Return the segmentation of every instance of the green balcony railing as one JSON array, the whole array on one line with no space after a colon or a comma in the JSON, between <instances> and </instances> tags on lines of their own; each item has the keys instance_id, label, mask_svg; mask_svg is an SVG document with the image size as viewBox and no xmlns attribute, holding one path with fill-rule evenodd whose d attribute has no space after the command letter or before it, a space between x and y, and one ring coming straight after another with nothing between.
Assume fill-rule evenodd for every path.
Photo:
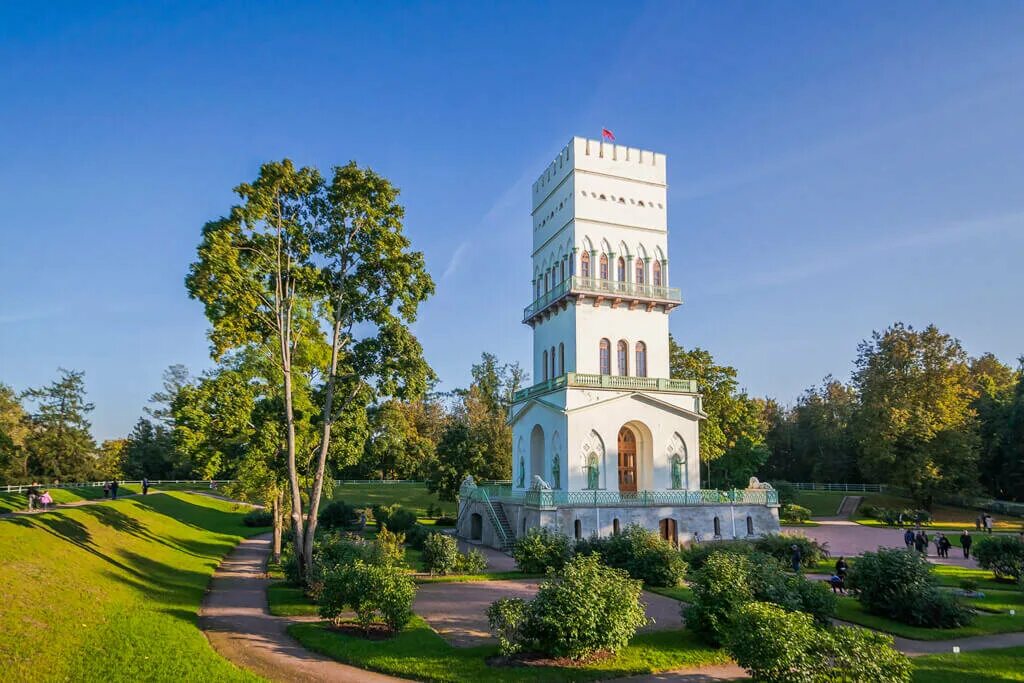
<instances>
[{"instance_id":1,"label":"green balcony railing","mask_svg":"<svg viewBox=\"0 0 1024 683\"><path fill-rule=\"evenodd\" d=\"M658 490L631 492L624 492L604 490L587 490L571 491L531 489L515 491L510 485L486 485L463 490L461 494L471 500L483 502L491 501L525 505L531 507L629 507L727 505L778 505L778 491L771 489L699 490L694 491L678 490Z\"/></svg>"},{"instance_id":2,"label":"green balcony railing","mask_svg":"<svg viewBox=\"0 0 1024 683\"><path fill-rule=\"evenodd\" d=\"M678 304L682 303L680 288L676 288L588 277L572 276L565 279L543 294L524 309L524 320L528 320L535 315L557 301L570 294L587 294L635 300L663 302Z\"/></svg>"},{"instance_id":3,"label":"green balcony railing","mask_svg":"<svg viewBox=\"0 0 1024 683\"><path fill-rule=\"evenodd\" d=\"M696 380L611 375L589 374L569 372L520 390L513 395L516 402L535 396L566 387L614 389L642 391L662 391L692 393L698 393Z\"/></svg>"}]
</instances>

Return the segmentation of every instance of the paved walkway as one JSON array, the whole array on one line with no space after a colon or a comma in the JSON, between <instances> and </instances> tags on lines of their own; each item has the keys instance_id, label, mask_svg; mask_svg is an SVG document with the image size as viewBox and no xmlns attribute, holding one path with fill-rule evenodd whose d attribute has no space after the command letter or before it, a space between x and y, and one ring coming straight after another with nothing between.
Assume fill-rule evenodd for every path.
<instances>
[{"instance_id":1,"label":"paved walkway","mask_svg":"<svg viewBox=\"0 0 1024 683\"><path fill-rule=\"evenodd\" d=\"M7 517L31 515L41 514L67 508L72 508L111 502L117 500L132 498L141 497L142 493L120 495L115 499L107 498L85 499L66 503L54 504L49 506L45 509L38 508L31 510L17 510L0 513L0 517Z\"/></svg>"},{"instance_id":2,"label":"paved walkway","mask_svg":"<svg viewBox=\"0 0 1024 683\"><path fill-rule=\"evenodd\" d=\"M509 571L513 571L517 569L516 561L509 555L498 550L480 544L470 543L462 539L458 539L458 547L459 551L464 553L470 550L477 550L481 552L487 561L487 567L484 573L489 573Z\"/></svg>"},{"instance_id":3,"label":"paved walkway","mask_svg":"<svg viewBox=\"0 0 1024 683\"><path fill-rule=\"evenodd\" d=\"M271 616L268 611L266 591L270 581L265 572L265 561L270 552L271 534L264 534L241 542L223 561L215 573L200 612L199 625L205 632L214 649L237 665L273 681L324 681L381 683L401 680L343 664L306 650L287 634L286 629L292 620Z\"/></svg>"},{"instance_id":4,"label":"paved walkway","mask_svg":"<svg viewBox=\"0 0 1024 683\"><path fill-rule=\"evenodd\" d=\"M486 610L491 603L502 598L533 599L540 581L528 579L514 580L440 583L424 584L419 587L414 604L414 611L428 621L431 627L455 647L471 647L493 642L488 629ZM679 601L645 591L643 595L647 616L655 622L644 627L642 631L664 630L682 628L682 620Z\"/></svg>"},{"instance_id":5,"label":"paved walkway","mask_svg":"<svg viewBox=\"0 0 1024 683\"><path fill-rule=\"evenodd\" d=\"M830 553L834 559L840 556L855 557L865 551L876 551L879 547L890 548L905 548L903 537L905 529L895 529L867 526L843 519L835 518L821 518L813 520L821 525L814 527L782 527L783 533L802 535L819 542L827 542ZM951 558L939 558L934 555L934 545L929 545L931 554L927 557L932 563L972 568L977 568L977 562L972 558L967 560L956 556L962 553L956 546L950 550ZM934 532L929 532L929 536L934 536Z\"/></svg>"}]
</instances>

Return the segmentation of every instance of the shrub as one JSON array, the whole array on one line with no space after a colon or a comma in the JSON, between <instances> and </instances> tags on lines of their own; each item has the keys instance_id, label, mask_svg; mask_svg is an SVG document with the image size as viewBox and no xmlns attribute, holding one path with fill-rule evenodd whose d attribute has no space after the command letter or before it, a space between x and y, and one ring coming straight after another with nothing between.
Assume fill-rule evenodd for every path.
<instances>
[{"instance_id":1,"label":"shrub","mask_svg":"<svg viewBox=\"0 0 1024 683\"><path fill-rule=\"evenodd\" d=\"M691 603L684 611L687 627L698 633L710 644L720 644L732 614L741 604L756 601L773 603L788 611L807 613L813 620L826 625L835 613L837 598L823 582L808 581L805 577L786 574L779 563L772 558L761 554L745 555L726 552L712 554L701 570L691 572L689 582L694 596Z\"/></svg>"},{"instance_id":2,"label":"shrub","mask_svg":"<svg viewBox=\"0 0 1024 683\"><path fill-rule=\"evenodd\" d=\"M727 553L737 555L750 555L755 551L752 542L742 540L736 541L715 541L697 544L693 544L688 548L681 551L681 555L691 571L701 569L711 555L719 553Z\"/></svg>"},{"instance_id":3,"label":"shrub","mask_svg":"<svg viewBox=\"0 0 1024 683\"><path fill-rule=\"evenodd\" d=\"M561 572L553 572L542 582L534 599L525 605L525 620L516 621L518 607L506 603L499 607L493 607L495 634L509 640L514 649L531 648L550 656L583 659L599 651L616 652L625 646L638 629L646 623L645 609L640 600L642 585L622 570L604 566L596 555L575 557L567 563Z\"/></svg>"},{"instance_id":4,"label":"shrub","mask_svg":"<svg viewBox=\"0 0 1024 683\"><path fill-rule=\"evenodd\" d=\"M434 526L451 527L456 525L457 520L452 517L443 515L436 518L434 522Z\"/></svg>"},{"instance_id":5,"label":"shrub","mask_svg":"<svg viewBox=\"0 0 1024 683\"><path fill-rule=\"evenodd\" d=\"M393 532L405 532L415 524L417 519L415 513L402 507L399 503L386 506L377 505L372 508L374 518L380 528L386 528Z\"/></svg>"},{"instance_id":6,"label":"shrub","mask_svg":"<svg viewBox=\"0 0 1024 683\"><path fill-rule=\"evenodd\" d=\"M997 578L1012 579L1018 582L1024 582L1024 543L1011 536L1005 535L989 535L978 538L975 542L972 551L980 567L991 570Z\"/></svg>"},{"instance_id":7,"label":"shrub","mask_svg":"<svg viewBox=\"0 0 1024 683\"><path fill-rule=\"evenodd\" d=\"M526 534L517 539L513 547L512 554L519 570L525 573L542 573L550 569L561 570L570 557L570 550L569 539L559 532L545 528L531 528Z\"/></svg>"},{"instance_id":8,"label":"shrub","mask_svg":"<svg viewBox=\"0 0 1024 683\"><path fill-rule=\"evenodd\" d=\"M781 505L795 504L799 490L791 483L783 481L772 482L772 485L778 493L778 500Z\"/></svg>"},{"instance_id":9,"label":"shrub","mask_svg":"<svg viewBox=\"0 0 1024 683\"><path fill-rule=\"evenodd\" d=\"M953 595L940 591L930 563L917 552L881 549L876 552L865 552L852 567L847 578L847 587L857 591L860 602L868 612L912 625L939 628L953 628L968 624L972 619L972 613L957 602Z\"/></svg>"},{"instance_id":10,"label":"shrub","mask_svg":"<svg viewBox=\"0 0 1024 683\"><path fill-rule=\"evenodd\" d=\"M378 532L377 536L372 545L370 556L370 561L376 564L383 564L404 566L405 552L404 546L405 536L402 532L393 533L386 528L382 528Z\"/></svg>"},{"instance_id":11,"label":"shrub","mask_svg":"<svg viewBox=\"0 0 1024 683\"><path fill-rule=\"evenodd\" d=\"M598 554L606 565L626 570L632 577L652 586L671 587L677 586L686 573L687 566L679 551L659 535L638 525L629 525L621 532L605 538L592 537L588 540L578 542L576 546L577 554Z\"/></svg>"},{"instance_id":12,"label":"shrub","mask_svg":"<svg viewBox=\"0 0 1024 683\"><path fill-rule=\"evenodd\" d=\"M811 510L796 504L782 504L780 512L780 520L785 523L800 523L808 521L811 516Z\"/></svg>"},{"instance_id":13,"label":"shrub","mask_svg":"<svg viewBox=\"0 0 1024 683\"><path fill-rule=\"evenodd\" d=\"M747 670L755 680L770 683L810 682L815 680L815 663L811 651L818 634L809 615L791 613L776 605L763 602L747 602L738 606L730 616L728 627L722 632L725 648L741 667Z\"/></svg>"},{"instance_id":14,"label":"shrub","mask_svg":"<svg viewBox=\"0 0 1024 683\"><path fill-rule=\"evenodd\" d=\"M252 527L266 527L273 525L273 516L271 512L261 509L253 509L244 516L242 521L245 526Z\"/></svg>"},{"instance_id":15,"label":"shrub","mask_svg":"<svg viewBox=\"0 0 1024 683\"><path fill-rule=\"evenodd\" d=\"M969 578L964 578L959 581L959 585L962 590L967 593L974 593L977 589L979 584L977 580Z\"/></svg>"},{"instance_id":16,"label":"shrub","mask_svg":"<svg viewBox=\"0 0 1024 683\"><path fill-rule=\"evenodd\" d=\"M801 567L811 567L821 560L829 557L828 544L818 542L801 535L777 534L770 534L756 540L753 547L756 551L773 557L786 566L789 566L792 553L792 546L797 545L801 552Z\"/></svg>"},{"instance_id":17,"label":"shrub","mask_svg":"<svg viewBox=\"0 0 1024 683\"><path fill-rule=\"evenodd\" d=\"M862 504L858 509L859 513L868 518L878 519L880 514L885 509L878 506L867 504Z\"/></svg>"},{"instance_id":18,"label":"shrub","mask_svg":"<svg viewBox=\"0 0 1024 683\"><path fill-rule=\"evenodd\" d=\"M357 558L351 565L336 567L323 577L323 587L318 600L319 612L322 617L332 620L336 625L343 621L344 612L349 608L356 613L357 621L365 630L375 621L380 620L392 631L397 631L404 627L412 617L412 605L416 589L413 579L399 566L386 564L372 564Z\"/></svg>"},{"instance_id":19,"label":"shrub","mask_svg":"<svg viewBox=\"0 0 1024 683\"><path fill-rule=\"evenodd\" d=\"M909 660L893 648L893 637L859 628L817 628L807 615L790 613L775 605L762 602L751 602L740 606L732 616L725 638L726 648L730 655L758 681L777 683L848 680L863 683L905 682L910 680L911 669Z\"/></svg>"},{"instance_id":20,"label":"shrub","mask_svg":"<svg viewBox=\"0 0 1024 683\"><path fill-rule=\"evenodd\" d=\"M417 550L423 550L424 544L428 536L435 532L426 526L419 524L414 524L405 534L407 545Z\"/></svg>"},{"instance_id":21,"label":"shrub","mask_svg":"<svg viewBox=\"0 0 1024 683\"><path fill-rule=\"evenodd\" d=\"M520 651L525 641L523 631L526 621L528 603L518 598L505 598L492 603L488 608L487 613L489 630L497 638L502 654L509 656Z\"/></svg>"},{"instance_id":22,"label":"shrub","mask_svg":"<svg viewBox=\"0 0 1024 683\"><path fill-rule=\"evenodd\" d=\"M466 553L459 555L457 564L456 571L463 574L478 574L484 572L487 567L487 562L485 557L478 549L472 549Z\"/></svg>"},{"instance_id":23,"label":"shrub","mask_svg":"<svg viewBox=\"0 0 1024 683\"><path fill-rule=\"evenodd\" d=\"M319 513L317 518L318 524L327 530L338 529L346 529L356 526L359 520L359 513L357 509L347 504L340 500L333 500L326 505Z\"/></svg>"},{"instance_id":24,"label":"shrub","mask_svg":"<svg viewBox=\"0 0 1024 683\"><path fill-rule=\"evenodd\" d=\"M423 546L423 561L428 571L432 574L448 574L453 572L458 565L459 557L456 539L441 533L433 532L427 536Z\"/></svg>"}]
</instances>

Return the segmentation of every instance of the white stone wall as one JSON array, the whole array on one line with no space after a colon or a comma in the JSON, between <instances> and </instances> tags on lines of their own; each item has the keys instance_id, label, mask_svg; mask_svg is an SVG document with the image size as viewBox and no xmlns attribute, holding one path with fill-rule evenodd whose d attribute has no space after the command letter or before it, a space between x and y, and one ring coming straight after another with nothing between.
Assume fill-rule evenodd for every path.
<instances>
[{"instance_id":1,"label":"white stone wall","mask_svg":"<svg viewBox=\"0 0 1024 683\"><path fill-rule=\"evenodd\" d=\"M564 406L564 392L554 392L543 397L545 402L533 402L528 409L513 425L513 441L512 486L518 490L529 489L534 475L538 475L553 488L566 488L568 481L566 434L568 430L568 419L565 413L561 410ZM559 456L560 468L560 481L555 481L552 476L553 456L556 452ZM535 432L538 427L543 435L541 454L537 454Z\"/></svg>"}]
</instances>

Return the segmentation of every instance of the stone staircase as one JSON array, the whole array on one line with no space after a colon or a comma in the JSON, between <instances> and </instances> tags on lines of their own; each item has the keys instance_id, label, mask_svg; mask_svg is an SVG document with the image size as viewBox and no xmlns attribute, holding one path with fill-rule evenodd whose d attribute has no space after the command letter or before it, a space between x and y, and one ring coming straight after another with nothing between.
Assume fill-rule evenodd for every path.
<instances>
[{"instance_id":1,"label":"stone staircase","mask_svg":"<svg viewBox=\"0 0 1024 683\"><path fill-rule=\"evenodd\" d=\"M844 496L837 512L837 516L844 519L849 519L857 509L863 499L863 496Z\"/></svg>"},{"instance_id":2,"label":"stone staircase","mask_svg":"<svg viewBox=\"0 0 1024 683\"><path fill-rule=\"evenodd\" d=\"M513 530L508 520L502 505L500 502L493 502L489 505L492 513L492 522L501 529L505 539L502 543L501 551L505 551L510 550L515 538Z\"/></svg>"}]
</instances>

